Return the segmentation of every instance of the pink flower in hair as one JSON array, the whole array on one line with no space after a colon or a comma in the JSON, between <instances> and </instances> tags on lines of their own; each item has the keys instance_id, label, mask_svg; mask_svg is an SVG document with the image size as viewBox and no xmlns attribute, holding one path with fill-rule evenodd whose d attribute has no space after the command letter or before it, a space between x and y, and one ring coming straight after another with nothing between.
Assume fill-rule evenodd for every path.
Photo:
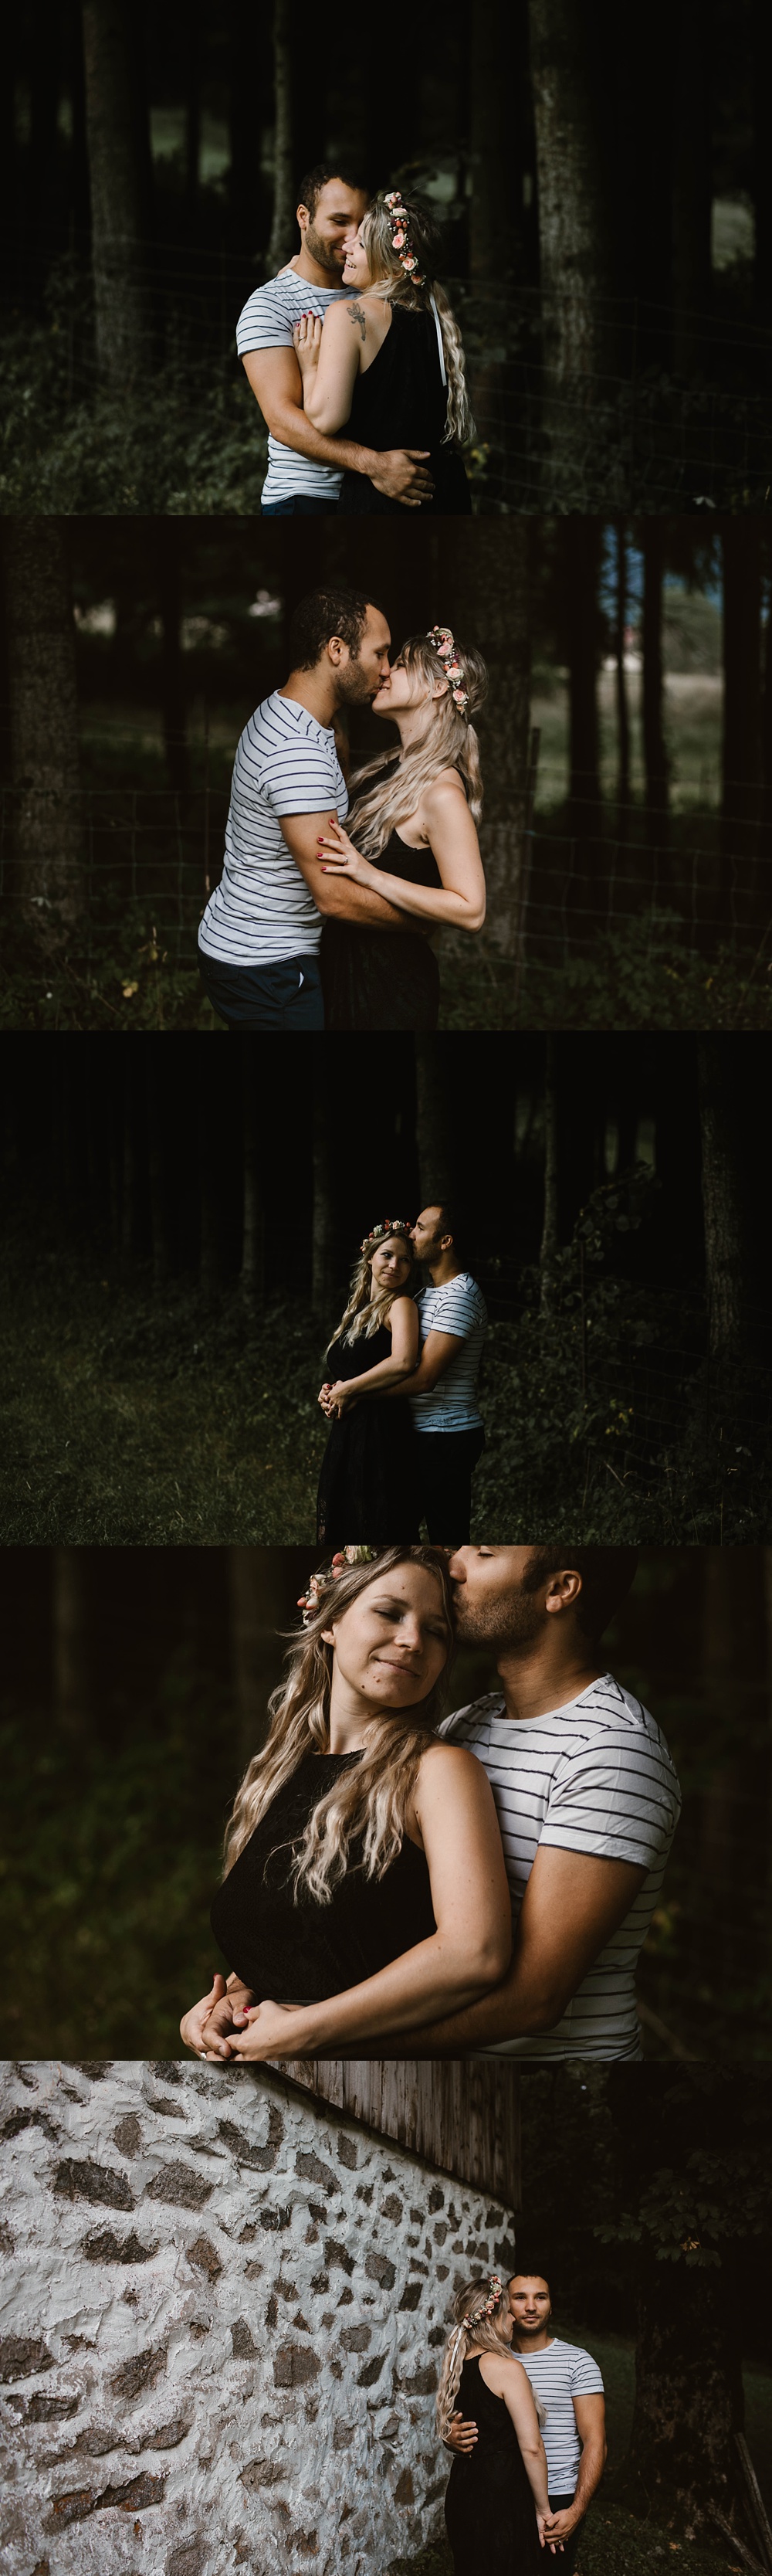
<instances>
[{"instance_id":1,"label":"pink flower in hair","mask_svg":"<svg viewBox=\"0 0 772 2576\"><path fill-rule=\"evenodd\" d=\"M395 250L399 251L403 249L405 242L405 235L403 229L399 228L393 232L393 246Z\"/></svg>"}]
</instances>

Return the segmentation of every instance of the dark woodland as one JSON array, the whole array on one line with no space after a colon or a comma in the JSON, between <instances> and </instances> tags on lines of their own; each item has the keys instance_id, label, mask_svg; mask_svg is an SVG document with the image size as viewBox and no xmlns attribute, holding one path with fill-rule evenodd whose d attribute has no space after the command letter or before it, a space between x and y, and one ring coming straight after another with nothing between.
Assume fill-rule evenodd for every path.
<instances>
[{"instance_id":1,"label":"dark woodland","mask_svg":"<svg viewBox=\"0 0 772 2576\"><path fill-rule=\"evenodd\" d=\"M480 728L485 797L482 837L489 915L481 940L445 933L440 946L443 1027L767 1027L772 1006L772 676L769 531L763 518L723 519L709 529L688 518L605 521L571 517L475 528L449 523L385 537L377 521L363 533L316 522L203 527L192 521L4 521L1 788L5 826L0 845L1 1024L11 1028L218 1027L196 975L196 927L208 888L219 875L233 751L252 707L288 674L288 621L301 594L322 578L371 590L388 613L395 645L439 616L484 650L491 680ZM360 713L351 728L351 763L383 746L384 725Z\"/></svg>"},{"instance_id":2,"label":"dark woodland","mask_svg":"<svg viewBox=\"0 0 772 2576\"><path fill-rule=\"evenodd\" d=\"M2 284L7 338L6 490L13 510L249 512L258 507L265 460L263 429L234 355L233 325L248 292L293 252L298 182L320 156L343 159L368 186L423 184L445 221L445 265L466 338L478 431L469 462L481 511L629 509L763 509L768 477L772 305L771 48L768 13L753 0L655 0L643 23L603 1L590 12L572 0L446 0L440 19L421 7L411 25L407 77L404 29L373 22L323 34L308 0L274 0L273 11L170 0L154 11L119 0L36 0L6 34Z\"/></svg>"},{"instance_id":3,"label":"dark woodland","mask_svg":"<svg viewBox=\"0 0 772 2576\"><path fill-rule=\"evenodd\" d=\"M4 1450L2 1536L6 1542L218 1543L310 1540L323 1428L316 1398L358 1242L384 1208L411 1216L438 1194L457 1192L466 1260L480 1280L491 1316L481 1396L488 1446L475 1483L476 1536L512 1540L541 1535L747 1542L767 1536L770 1490L770 1357L757 1141L768 1120L768 1047L762 1038L452 1038L405 1040L384 1074L371 1040L254 1040L212 1051L196 1040L5 1038Z\"/></svg>"}]
</instances>

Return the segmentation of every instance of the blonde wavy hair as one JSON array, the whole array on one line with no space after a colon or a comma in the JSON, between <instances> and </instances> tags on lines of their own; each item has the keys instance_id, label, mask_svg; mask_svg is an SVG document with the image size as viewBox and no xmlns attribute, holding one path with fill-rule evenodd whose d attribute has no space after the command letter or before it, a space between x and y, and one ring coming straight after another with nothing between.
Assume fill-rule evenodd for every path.
<instances>
[{"instance_id":1,"label":"blonde wavy hair","mask_svg":"<svg viewBox=\"0 0 772 2576\"><path fill-rule=\"evenodd\" d=\"M372 1276L373 1253L384 1249L386 1244L395 1241L402 1242L402 1237L386 1236L371 1249L361 1252L352 1270L348 1298L343 1314L326 1347L326 1358L336 1340L351 1345L360 1337L372 1338L382 1324L386 1323L396 1298L413 1293L418 1270L410 1247L405 1241L404 1249L411 1263L407 1278L400 1287L378 1287Z\"/></svg>"},{"instance_id":2,"label":"blonde wavy hair","mask_svg":"<svg viewBox=\"0 0 772 2576\"><path fill-rule=\"evenodd\" d=\"M484 703L489 679L484 659L476 649L455 643L455 650L468 703L464 713L455 706L450 689L429 701L425 730L396 756L391 748L380 754L356 772L350 782L355 800L347 821L347 831L364 856L377 859L394 829L416 810L423 789L443 771L454 767L460 775L474 824L479 827L484 802L478 736L471 718ZM395 667L405 667L409 675L432 686L445 673L442 659L426 633L408 638L396 658ZM363 795L362 790L368 780L378 781Z\"/></svg>"},{"instance_id":3,"label":"blonde wavy hair","mask_svg":"<svg viewBox=\"0 0 772 2576\"><path fill-rule=\"evenodd\" d=\"M419 286L403 267L393 244L393 219L383 192L377 193L361 224L361 239L367 254L373 290L384 300L412 311L430 311L433 294L439 318L448 386L447 419L442 443L469 444L476 431L466 386L464 352L459 327L444 289L438 282L436 273L439 250L439 234L429 207L419 196L400 190L400 202L404 206L411 245L423 275Z\"/></svg>"},{"instance_id":4,"label":"blonde wavy hair","mask_svg":"<svg viewBox=\"0 0 772 2576\"><path fill-rule=\"evenodd\" d=\"M521 2357L511 2351L510 2338L502 2331L508 2312L508 2281L502 2283L500 2297L490 2314L486 2313L493 2275L484 2278L476 2276L461 2287L454 2298L452 2311L454 2322L445 2346L436 2401L438 2431L443 2442L447 2440L456 2404L464 2362L472 2350L490 2352L500 2358L503 2354L515 2361ZM532 2389L540 2427L546 2419L546 2410Z\"/></svg>"},{"instance_id":5,"label":"blonde wavy hair","mask_svg":"<svg viewBox=\"0 0 772 2576\"><path fill-rule=\"evenodd\" d=\"M321 1635L368 1588L404 1563L424 1565L437 1582L449 1650L444 1671L417 1711L380 1715L373 1720L361 1761L342 1769L334 1787L318 1800L292 1858L295 1902L303 1890L324 1905L346 1873L353 1843L362 1841L361 1856L354 1865L370 1878L380 1879L398 1855L404 1838L406 1815L421 1758L440 1715L453 1638L450 1585L444 1553L430 1546L394 1546L381 1550L373 1562L346 1567L333 1576L330 1559L319 1603L289 1650L287 1676L269 1700L270 1727L265 1745L251 1760L237 1793L225 1836L224 1875L230 1871L263 1815L307 1754L329 1749L329 1711L334 1648Z\"/></svg>"}]
</instances>

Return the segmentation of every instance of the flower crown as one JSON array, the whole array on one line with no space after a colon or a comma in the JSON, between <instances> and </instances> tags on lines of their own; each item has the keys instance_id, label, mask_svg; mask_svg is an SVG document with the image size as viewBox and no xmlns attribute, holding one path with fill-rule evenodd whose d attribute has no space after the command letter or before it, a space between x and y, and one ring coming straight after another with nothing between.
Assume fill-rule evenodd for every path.
<instances>
[{"instance_id":1,"label":"flower crown","mask_svg":"<svg viewBox=\"0 0 772 2576\"><path fill-rule=\"evenodd\" d=\"M330 1567L313 1573L310 1577L307 1594L299 1597L297 1605L303 1612L303 1627L311 1625L321 1605L322 1596L334 1581L350 1566L374 1562L376 1552L372 1547L362 1545L347 1547L333 1556Z\"/></svg>"},{"instance_id":2,"label":"flower crown","mask_svg":"<svg viewBox=\"0 0 772 2576\"><path fill-rule=\"evenodd\" d=\"M412 248L408 227L409 219L399 192L393 191L386 194L384 200L388 213L392 236L392 247L397 254L402 267L416 287L426 283L425 277L419 270L417 260Z\"/></svg>"},{"instance_id":3,"label":"flower crown","mask_svg":"<svg viewBox=\"0 0 772 2576\"><path fill-rule=\"evenodd\" d=\"M428 631L428 638L441 662L455 706L463 713L468 708L469 694L465 686L452 631L448 627L434 626Z\"/></svg>"},{"instance_id":4,"label":"flower crown","mask_svg":"<svg viewBox=\"0 0 772 2576\"><path fill-rule=\"evenodd\" d=\"M479 2302L462 2320L463 2329L468 2329L493 2313L501 2301L503 2285L498 2275L490 2275L488 2285L488 2294L483 2302Z\"/></svg>"},{"instance_id":5,"label":"flower crown","mask_svg":"<svg viewBox=\"0 0 772 2576\"><path fill-rule=\"evenodd\" d=\"M409 1243L411 1239L411 1232L409 1221L395 1220L384 1220L376 1226L360 1244L360 1252L364 1254L369 1252L371 1247L375 1250L379 1243L390 1237L398 1237Z\"/></svg>"}]
</instances>

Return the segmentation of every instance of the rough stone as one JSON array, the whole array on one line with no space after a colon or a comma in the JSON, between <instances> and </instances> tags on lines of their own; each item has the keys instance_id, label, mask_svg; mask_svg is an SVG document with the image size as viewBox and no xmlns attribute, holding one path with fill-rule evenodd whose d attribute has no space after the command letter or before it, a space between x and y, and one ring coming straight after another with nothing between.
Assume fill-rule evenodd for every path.
<instances>
[{"instance_id":1,"label":"rough stone","mask_svg":"<svg viewBox=\"0 0 772 2576\"><path fill-rule=\"evenodd\" d=\"M152 2385L166 2366L166 2350L162 2347L157 2349L149 2348L132 2356L120 2365L111 2376L108 2384L113 2394L130 2400Z\"/></svg>"},{"instance_id":2,"label":"rough stone","mask_svg":"<svg viewBox=\"0 0 772 2576\"><path fill-rule=\"evenodd\" d=\"M114 2141L121 2153L133 2157L141 2151L142 2135L139 2119L134 2111L124 2116L113 2133Z\"/></svg>"},{"instance_id":3,"label":"rough stone","mask_svg":"<svg viewBox=\"0 0 772 2576\"><path fill-rule=\"evenodd\" d=\"M274 2362L274 2380L277 2387L293 2387L305 2384L317 2377L322 2364L314 2351L297 2346L285 2345L278 2349Z\"/></svg>"},{"instance_id":4,"label":"rough stone","mask_svg":"<svg viewBox=\"0 0 772 2576\"><path fill-rule=\"evenodd\" d=\"M366 2257L364 2269L367 2278L376 2282L382 2288L390 2291L394 2286L396 2275L395 2266L385 2257L372 2251Z\"/></svg>"},{"instance_id":5,"label":"rough stone","mask_svg":"<svg viewBox=\"0 0 772 2576\"><path fill-rule=\"evenodd\" d=\"M221 2260L211 2240L202 2233L186 2251L186 2258L189 2264L208 2275L212 2282L216 2281L222 2270ZM259 2271L263 2267L247 2265L246 2269L249 2273L253 2268Z\"/></svg>"},{"instance_id":6,"label":"rough stone","mask_svg":"<svg viewBox=\"0 0 772 2576\"><path fill-rule=\"evenodd\" d=\"M221 2120L218 2124L218 2135L237 2163L243 2163L255 2170L270 2172L275 2165L278 2142L269 2140L267 2144L261 2145L251 2140L229 2120Z\"/></svg>"},{"instance_id":7,"label":"rough stone","mask_svg":"<svg viewBox=\"0 0 772 2576\"><path fill-rule=\"evenodd\" d=\"M210 2198L214 2185L198 2174L195 2169L180 2162L162 2165L148 2187L147 2197L190 2210L201 2209Z\"/></svg>"},{"instance_id":8,"label":"rough stone","mask_svg":"<svg viewBox=\"0 0 772 2576\"><path fill-rule=\"evenodd\" d=\"M297 2171L303 2177L321 2186L329 2193L338 2193L341 2187L330 2167L311 2151L300 2150L297 2159Z\"/></svg>"},{"instance_id":9,"label":"rough stone","mask_svg":"<svg viewBox=\"0 0 772 2576\"><path fill-rule=\"evenodd\" d=\"M4 2338L0 2343L0 2381L4 2384L54 2367L54 2357L41 2337L12 2337Z\"/></svg>"},{"instance_id":10,"label":"rough stone","mask_svg":"<svg viewBox=\"0 0 772 2576\"><path fill-rule=\"evenodd\" d=\"M231 2331L232 2335L232 2347L234 2358L256 2358L257 2351L251 2331L245 2319L236 2319L233 2324Z\"/></svg>"},{"instance_id":11,"label":"rough stone","mask_svg":"<svg viewBox=\"0 0 772 2576\"><path fill-rule=\"evenodd\" d=\"M106 2229L94 2233L83 2241L82 2251L88 2261L100 2263L116 2263L124 2265L132 2265L149 2262L158 2253L158 2239L148 2245L141 2242L133 2231L121 2239L113 2231Z\"/></svg>"},{"instance_id":12,"label":"rough stone","mask_svg":"<svg viewBox=\"0 0 772 2576\"><path fill-rule=\"evenodd\" d=\"M72 2200L80 2197L93 2204L103 2204L117 2209L133 2210L134 2201L126 2176L116 2170L104 2167L88 2156L85 2160L66 2159L58 2165L52 2186L54 2192Z\"/></svg>"}]
</instances>

